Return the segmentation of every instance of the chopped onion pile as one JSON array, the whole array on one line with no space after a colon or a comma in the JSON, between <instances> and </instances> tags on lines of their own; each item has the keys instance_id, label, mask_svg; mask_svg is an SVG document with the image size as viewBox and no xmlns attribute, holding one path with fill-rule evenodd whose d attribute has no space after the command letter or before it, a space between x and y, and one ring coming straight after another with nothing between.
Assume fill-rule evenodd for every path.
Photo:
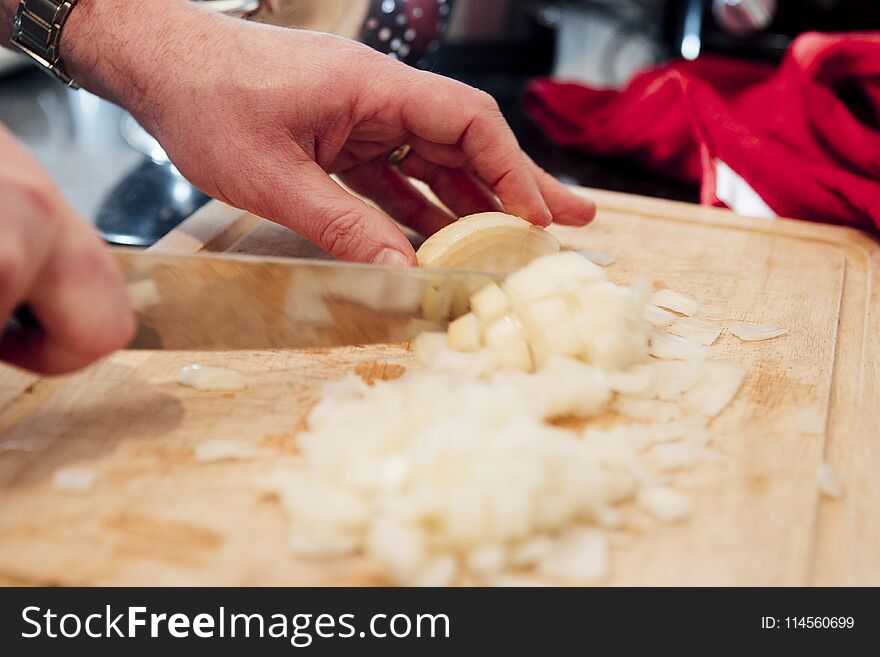
<instances>
[{"instance_id":1,"label":"chopped onion pile","mask_svg":"<svg viewBox=\"0 0 880 657\"><path fill-rule=\"evenodd\" d=\"M649 346L650 324L643 319L646 294L609 283L600 269L573 252L539 258L498 285L490 285L470 297L471 312L450 325L448 333L423 334L412 345L423 368L370 386L355 375L327 385L322 400L308 416L308 430L297 438L302 458L293 465L281 465L260 479L259 486L279 499L290 519L290 547L299 556L325 558L365 554L391 582L414 585L593 582L610 573L610 532L627 528L631 513L619 507L630 503L661 522L679 522L690 513L691 501L668 481L680 471L718 461L708 424L732 401L745 380L745 369L738 364L707 359L711 351L706 345L656 330ZM590 421L613 412L629 417L629 422L610 425ZM660 299L664 303L698 313L699 309Z\"/></svg>"},{"instance_id":2,"label":"chopped onion pile","mask_svg":"<svg viewBox=\"0 0 880 657\"><path fill-rule=\"evenodd\" d=\"M580 433L556 427L546 421L561 414L592 418L606 411L613 395L604 370L572 359L553 358L539 373L491 372L480 355L443 352L432 365L391 382L376 382L371 388L355 376L330 385L309 417L309 430L298 438L304 465L296 471L284 468L262 480L261 485L278 496L291 518L290 546L300 556L325 557L364 552L395 583L418 585L447 585L465 576L482 582L528 570L551 579L593 581L608 571L607 538L600 527L616 521L610 507L639 498L643 486L657 486L640 452L649 441L685 440L693 432L702 439L703 426L681 424L653 437L637 425L605 431L592 429ZM686 511L687 502L668 492L649 494L647 508L660 519L679 520Z\"/></svg>"},{"instance_id":3,"label":"chopped onion pile","mask_svg":"<svg viewBox=\"0 0 880 657\"><path fill-rule=\"evenodd\" d=\"M472 311L451 323L448 330L448 346L455 350L467 352L484 351L496 369L539 370L554 356L573 358L608 369L622 369L646 359L648 326L642 317L643 301L630 289L615 285L607 280L602 269L572 251L539 258L507 278L501 286L490 284L470 297L470 306Z\"/></svg>"},{"instance_id":4,"label":"chopped onion pile","mask_svg":"<svg viewBox=\"0 0 880 657\"><path fill-rule=\"evenodd\" d=\"M417 252L419 265L426 268L467 270L506 273L516 270L538 257L559 251L560 247L558 240L547 232L523 219L499 212L487 212L464 217L437 232L425 241Z\"/></svg>"}]
</instances>

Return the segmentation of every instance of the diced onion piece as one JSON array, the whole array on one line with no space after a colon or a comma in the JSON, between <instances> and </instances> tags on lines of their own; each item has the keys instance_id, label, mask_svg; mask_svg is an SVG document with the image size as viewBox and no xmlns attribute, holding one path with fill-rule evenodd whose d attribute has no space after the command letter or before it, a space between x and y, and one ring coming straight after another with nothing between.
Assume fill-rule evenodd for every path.
<instances>
[{"instance_id":1,"label":"diced onion piece","mask_svg":"<svg viewBox=\"0 0 880 657\"><path fill-rule=\"evenodd\" d=\"M425 288L423 292L422 305L422 313L425 319L432 321L438 321L445 320L453 316L452 310L457 300L453 298L455 290L450 286L438 285L432 285Z\"/></svg>"},{"instance_id":2,"label":"diced onion piece","mask_svg":"<svg viewBox=\"0 0 880 657\"><path fill-rule=\"evenodd\" d=\"M152 278L144 278L127 283L127 291L132 309L136 312L141 312L161 302L161 296L155 283Z\"/></svg>"},{"instance_id":3,"label":"diced onion piece","mask_svg":"<svg viewBox=\"0 0 880 657\"><path fill-rule=\"evenodd\" d=\"M656 326L667 326L679 318L679 316L658 306L651 304L645 306L644 314L644 318L652 324Z\"/></svg>"},{"instance_id":4,"label":"diced onion piece","mask_svg":"<svg viewBox=\"0 0 880 657\"><path fill-rule=\"evenodd\" d=\"M590 282L604 280L605 275L601 268L591 263L574 252L565 252L546 256L538 259L520 270L509 275L501 286L515 305L526 304L541 299L566 293L577 289Z\"/></svg>"},{"instance_id":5,"label":"diced onion piece","mask_svg":"<svg viewBox=\"0 0 880 657\"><path fill-rule=\"evenodd\" d=\"M683 519L690 513L691 507L689 499L681 493L673 489L661 486L643 488L639 493L637 500L638 506L659 520L670 522L675 522Z\"/></svg>"},{"instance_id":6,"label":"diced onion piece","mask_svg":"<svg viewBox=\"0 0 880 657\"><path fill-rule=\"evenodd\" d=\"M675 421L682 417L682 410L674 403L656 400L637 399L621 396L615 400L613 405L616 411L632 418L662 423Z\"/></svg>"},{"instance_id":7,"label":"diced onion piece","mask_svg":"<svg viewBox=\"0 0 880 657\"><path fill-rule=\"evenodd\" d=\"M92 488L97 478L96 474L93 471L78 467L64 467L58 469L53 473L52 480L52 485L56 490L73 493L81 493L86 492Z\"/></svg>"},{"instance_id":8,"label":"diced onion piece","mask_svg":"<svg viewBox=\"0 0 880 657\"><path fill-rule=\"evenodd\" d=\"M510 306L508 298L501 288L496 283L490 283L478 291L470 297L470 305L472 312L484 323L488 323L496 319L506 312Z\"/></svg>"},{"instance_id":9,"label":"diced onion piece","mask_svg":"<svg viewBox=\"0 0 880 657\"><path fill-rule=\"evenodd\" d=\"M700 416L688 416L679 420L662 424L654 424L641 427L639 431L639 439L645 448L655 445L677 441L683 441L704 447L712 436L707 429L708 419Z\"/></svg>"},{"instance_id":10,"label":"diced onion piece","mask_svg":"<svg viewBox=\"0 0 880 657\"><path fill-rule=\"evenodd\" d=\"M532 396L536 399L541 399L544 417L553 417L570 416L584 418L593 417L604 411L611 396L607 380L602 370L572 359L555 356L550 359L542 370L530 377L533 388Z\"/></svg>"},{"instance_id":11,"label":"diced onion piece","mask_svg":"<svg viewBox=\"0 0 880 657\"><path fill-rule=\"evenodd\" d=\"M843 496L844 490L843 484L836 472L829 466L823 462L818 469L819 490L823 496L833 499L837 499Z\"/></svg>"},{"instance_id":12,"label":"diced onion piece","mask_svg":"<svg viewBox=\"0 0 880 657\"><path fill-rule=\"evenodd\" d=\"M469 571L475 574L483 577L487 577L498 574L505 569L508 559L507 551L503 546L490 544L481 546L471 551L466 558L466 565Z\"/></svg>"},{"instance_id":13,"label":"diced onion piece","mask_svg":"<svg viewBox=\"0 0 880 657\"><path fill-rule=\"evenodd\" d=\"M526 336L524 325L516 315L510 314L501 317L483 328L482 335L483 342L490 347L506 346L523 340Z\"/></svg>"},{"instance_id":14,"label":"diced onion piece","mask_svg":"<svg viewBox=\"0 0 880 657\"><path fill-rule=\"evenodd\" d=\"M704 361L694 360L671 360L655 362L645 366L654 372L653 383L645 394L635 396L644 396L665 401L678 402L683 395L699 381L704 371Z\"/></svg>"},{"instance_id":15,"label":"diced onion piece","mask_svg":"<svg viewBox=\"0 0 880 657\"><path fill-rule=\"evenodd\" d=\"M530 371L533 367L532 356L528 345L524 339L518 341L503 345L487 347L487 351L491 360L492 364L495 369L510 369L524 371Z\"/></svg>"},{"instance_id":16,"label":"diced onion piece","mask_svg":"<svg viewBox=\"0 0 880 657\"><path fill-rule=\"evenodd\" d=\"M468 352L477 351L481 346L481 325L479 319L472 313L468 313L450 323L448 329L448 346L454 350Z\"/></svg>"},{"instance_id":17,"label":"diced onion piece","mask_svg":"<svg viewBox=\"0 0 880 657\"><path fill-rule=\"evenodd\" d=\"M583 249L576 252L594 264L603 267L611 266L615 261L615 257L610 254L601 251L590 249Z\"/></svg>"},{"instance_id":18,"label":"diced onion piece","mask_svg":"<svg viewBox=\"0 0 880 657\"><path fill-rule=\"evenodd\" d=\"M434 360L438 353L446 349L448 345L448 338L446 333L440 332L427 332L418 335L412 343L412 347L418 362L423 366L429 364Z\"/></svg>"},{"instance_id":19,"label":"diced onion piece","mask_svg":"<svg viewBox=\"0 0 880 657\"><path fill-rule=\"evenodd\" d=\"M645 365L636 365L628 370L609 373L608 380L609 384L612 390L619 393L626 394L637 395L650 389L654 380L656 370L649 366Z\"/></svg>"},{"instance_id":20,"label":"diced onion piece","mask_svg":"<svg viewBox=\"0 0 880 657\"><path fill-rule=\"evenodd\" d=\"M599 526L606 529L616 529L622 526L623 522L621 514L611 506L607 505L603 505L598 509L596 521Z\"/></svg>"},{"instance_id":21,"label":"diced onion piece","mask_svg":"<svg viewBox=\"0 0 880 657\"><path fill-rule=\"evenodd\" d=\"M782 336L788 333L788 329L782 327L771 325L739 322L729 323L727 328L731 333L744 342L755 341L764 341Z\"/></svg>"},{"instance_id":22,"label":"diced onion piece","mask_svg":"<svg viewBox=\"0 0 880 657\"><path fill-rule=\"evenodd\" d=\"M818 407L813 406L801 409L796 413L795 418L796 429L800 434L809 435L822 435L826 432L827 415L825 411Z\"/></svg>"},{"instance_id":23,"label":"diced onion piece","mask_svg":"<svg viewBox=\"0 0 880 657\"><path fill-rule=\"evenodd\" d=\"M650 300L654 305L687 316L696 317L702 315L702 308L698 302L682 294L667 288L659 291L652 295Z\"/></svg>"},{"instance_id":24,"label":"diced onion piece","mask_svg":"<svg viewBox=\"0 0 880 657\"><path fill-rule=\"evenodd\" d=\"M553 541L549 537L542 535L538 535L520 543L511 550L509 557L510 566L517 568L528 568L533 566L549 556L553 549L554 545Z\"/></svg>"},{"instance_id":25,"label":"diced onion piece","mask_svg":"<svg viewBox=\"0 0 880 657\"><path fill-rule=\"evenodd\" d=\"M538 563L537 573L548 577L573 580L595 581L606 577L609 571L609 553L607 536L599 530L584 528L575 528L558 539L553 545L548 555Z\"/></svg>"},{"instance_id":26,"label":"diced onion piece","mask_svg":"<svg viewBox=\"0 0 880 657\"><path fill-rule=\"evenodd\" d=\"M496 369L516 369L529 372L532 368L532 359L526 339L525 328L519 318L514 315L505 315L483 328L483 340L490 358Z\"/></svg>"},{"instance_id":27,"label":"diced onion piece","mask_svg":"<svg viewBox=\"0 0 880 657\"><path fill-rule=\"evenodd\" d=\"M686 412L708 417L714 417L721 413L732 401L744 382L746 371L741 365L735 363L723 361L706 361L700 380L686 392L680 403L682 407Z\"/></svg>"},{"instance_id":28,"label":"diced onion piece","mask_svg":"<svg viewBox=\"0 0 880 657\"><path fill-rule=\"evenodd\" d=\"M666 330L670 333L703 345L709 346L715 343L723 329L718 325L703 319L688 317L683 317L675 320Z\"/></svg>"},{"instance_id":29,"label":"diced onion piece","mask_svg":"<svg viewBox=\"0 0 880 657\"><path fill-rule=\"evenodd\" d=\"M245 388L247 384L245 379L241 373L231 369L193 364L182 367L177 378L179 384L202 391L237 391Z\"/></svg>"},{"instance_id":30,"label":"diced onion piece","mask_svg":"<svg viewBox=\"0 0 880 657\"><path fill-rule=\"evenodd\" d=\"M197 444L193 451L195 461L201 463L210 463L224 461L232 461L253 460L259 455L259 451L254 446L234 440L222 439L212 439Z\"/></svg>"},{"instance_id":31,"label":"diced onion piece","mask_svg":"<svg viewBox=\"0 0 880 657\"><path fill-rule=\"evenodd\" d=\"M505 273L518 269L540 256L559 251L559 242L552 235L520 218L498 212L487 212L462 218L439 231L425 241L416 253L420 266L428 268L451 269Z\"/></svg>"},{"instance_id":32,"label":"diced onion piece","mask_svg":"<svg viewBox=\"0 0 880 657\"><path fill-rule=\"evenodd\" d=\"M695 466L710 457L709 455L714 453L693 442L675 442L659 444L651 450L650 454L659 470L665 472L690 468Z\"/></svg>"},{"instance_id":33,"label":"diced onion piece","mask_svg":"<svg viewBox=\"0 0 880 657\"><path fill-rule=\"evenodd\" d=\"M708 347L692 341L669 333L661 329L655 329L650 338L650 354L657 358L679 360L696 360L708 358L710 351Z\"/></svg>"},{"instance_id":34,"label":"diced onion piece","mask_svg":"<svg viewBox=\"0 0 880 657\"><path fill-rule=\"evenodd\" d=\"M427 562L416 576L412 583L415 587L446 587L454 584L459 574L459 565L455 558L450 555L442 555L433 558Z\"/></svg>"}]
</instances>

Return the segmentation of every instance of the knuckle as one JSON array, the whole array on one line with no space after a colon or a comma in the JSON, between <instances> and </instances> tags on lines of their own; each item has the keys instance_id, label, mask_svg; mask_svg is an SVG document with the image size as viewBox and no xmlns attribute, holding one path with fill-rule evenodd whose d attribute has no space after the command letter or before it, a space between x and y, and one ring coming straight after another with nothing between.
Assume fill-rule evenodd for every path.
<instances>
[{"instance_id":1,"label":"knuckle","mask_svg":"<svg viewBox=\"0 0 880 657\"><path fill-rule=\"evenodd\" d=\"M29 219L38 219L46 229L54 227L58 223L60 204L60 198L53 185L48 182L44 182L29 180L19 180L12 184L8 196L10 202L18 205L21 213Z\"/></svg>"},{"instance_id":2,"label":"knuckle","mask_svg":"<svg viewBox=\"0 0 880 657\"><path fill-rule=\"evenodd\" d=\"M476 90L475 95L475 102L482 110L494 113L500 113L500 108L495 98L490 94L482 90Z\"/></svg>"},{"instance_id":3,"label":"knuckle","mask_svg":"<svg viewBox=\"0 0 880 657\"><path fill-rule=\"evenodd\" d=\"M349 208L341 212L326 216L319 231L319 245L336 257L342 259L351 259L357 254L362 235L363 216L355 209Z\"/></svg>"}]
</instances>

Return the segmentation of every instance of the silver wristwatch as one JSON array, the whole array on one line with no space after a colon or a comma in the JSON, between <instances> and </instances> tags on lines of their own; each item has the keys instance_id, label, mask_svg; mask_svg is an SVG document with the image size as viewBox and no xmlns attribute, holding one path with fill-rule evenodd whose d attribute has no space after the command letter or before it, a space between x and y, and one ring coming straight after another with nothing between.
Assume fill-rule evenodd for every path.
<instances>
[{"instance_id":1,"label":"silver wristwatch","mask_svg":"<svg viewBox=\"0 0 880 657\"><path fill-rule=\"evenodd\" d=\"M69 87L78 88L66 72L61 56L60 49L61 34L65 23L71 11L79 0L21 0L14 21L11 42L35 61L46 71L54 75Z\"/></svg>"}]
</instances>

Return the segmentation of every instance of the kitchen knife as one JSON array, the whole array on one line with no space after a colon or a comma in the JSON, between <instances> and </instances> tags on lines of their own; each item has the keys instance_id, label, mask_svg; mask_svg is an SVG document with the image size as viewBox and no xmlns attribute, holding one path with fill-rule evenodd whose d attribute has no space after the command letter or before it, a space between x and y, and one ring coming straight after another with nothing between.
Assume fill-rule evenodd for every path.
<instances>
[{"instance_id":1,"label":"kitchen knife","mask_svg":"<svg viewBox=\"0 0 880 657\"><path fill-rule=\"evenodd\" d=\"M324 261L258 257L238 255L208 256L162 255L123 249L110 249L123 272L139 328L130 348L149 349L207 350L329 347L333 346L408 341L424 331L444 330L450 320L467 312L467 299L473 292L499 277L491 274L373 266Z\"/></svg>"}]
</instances>

